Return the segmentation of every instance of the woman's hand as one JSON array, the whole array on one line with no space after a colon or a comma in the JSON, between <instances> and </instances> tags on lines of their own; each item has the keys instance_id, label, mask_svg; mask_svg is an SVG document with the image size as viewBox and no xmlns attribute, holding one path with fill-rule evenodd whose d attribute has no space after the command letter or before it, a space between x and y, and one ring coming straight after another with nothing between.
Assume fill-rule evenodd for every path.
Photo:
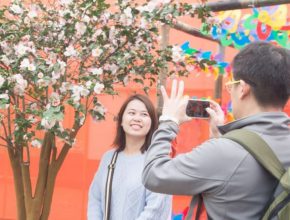
<instances>
[{"instance_id":1,"label":"woman's hand","mask_svg":"<svg viewBox=\"0 0 290 220\"><path fill-rule=\"evenodd\" d=\"M209 132L210 138L215 138L220 136L220 133L217 127L218 126L220 126L224 124L224 113L219 104L211 100L210 101L210 107L206 109L206 110L210 116L209 121Z\"/></svg>"},{"instance_id":2,"label":"woman's hand","mask_svg":"<svg viewBox=\"0 0 290 220\"><path fill-rule=\"evenodd\" d=\"M172 84L171 93L170 97L168 97L167 93L164 87L162 85L161 88L161 93L163 97L164 104L163 105L162 116L163 116L174 119L179 124L183 123L183 122L191 120L191 118L186 115L186 108L189 98L188 96L183 96L184 88L184 82L182 81L177 82L177 80L173 80Z\"/></svg>"}]
</instances>

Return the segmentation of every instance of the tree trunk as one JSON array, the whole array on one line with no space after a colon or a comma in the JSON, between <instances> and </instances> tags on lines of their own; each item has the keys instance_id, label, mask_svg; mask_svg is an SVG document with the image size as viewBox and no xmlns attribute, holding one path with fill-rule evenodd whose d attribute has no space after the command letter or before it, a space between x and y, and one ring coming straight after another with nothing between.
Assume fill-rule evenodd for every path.
<instances>
[{"instance_id":1,"label":"tree trunk","mask_svg":"<svg viewBox=\"0 0 290 220\"><path fill-rule=\"evenodd\" d=\"M12 149L10 148L8 148L8 152L12 169L13 173L14 181L14 186L16 198L17 212L17 219L20 220L26 220L26 216L25 201L23 184L22 179L22 175L21 168L20 164L21 162L20 158L19 153L14 153Z\"/></svg>"},{"instance_id":2,"label":"tree trunk","mask_svg":"<svg viewBox=\"0 0 290 220\"><path fill-rule=\"evenodd\" d=\"M49 215L51 207L53 195L55 184L56 178L58 171L54 165L55 164L51 164L49 168L46 189L44 197L43 205L43 209L42 214L40 218L40 220L48 220Z\"/></svg>"},{"instance_id":3,"label":"tree trunk","mask_svg":"<svg viewBox=\"0 0 290 220\"><path fill-rule=\"evenodd\" d=\"M223 103L222 102L222 89L223 75L219 74L218 77L215 82L214 97L214 99L218 101L219 104ZM223 61L224 59L225 53L225 49L220 43L219 46L219 54L221 55L222 59Z\"/></svg>"},{"instance_id":4,"label":"tree trunk","mask_svg":"<svg viewBox=\"0 0 290 220\"><path fill-rule=\"evenodd\" d=\"M158 76L158 84L157 93L157 111L159 117L162 114L163 100L160 90L159 86L165 86L168 72L168 66L166 65L160 72ZM164 24L161 28L161 37L162 35L161 49L165 49L168 45L169 41L169 34L170 28L169 26Z\"/></svg>"}]
</instances>

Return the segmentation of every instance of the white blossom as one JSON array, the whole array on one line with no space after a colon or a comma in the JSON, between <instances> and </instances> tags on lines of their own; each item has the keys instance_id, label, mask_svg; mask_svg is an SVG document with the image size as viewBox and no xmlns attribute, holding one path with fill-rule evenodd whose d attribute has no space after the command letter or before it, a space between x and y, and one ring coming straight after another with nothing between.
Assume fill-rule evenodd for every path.
<instances>
[{"instance_id":1,"label":"white blossom","mask_svg":"<svg viewBox=\"0 0 290 220\"><path fill-rule=\"evenodd\" d=\"M92 84L92 81L87 81L85 84L88 89L90 89Z\"/></svg>"},{"instance_id":2,"label":"white blossom","mask_svg":"<svg viewBox=\"0 0 290 220\"><path fill-rule=\"evenodd\" d=\"M81 89L80 94L82 97L87 97L89 95L90 91L86 88L82 87L82 91Z\"/></svg>"},{"instance_id":3,"label":"white blossom","mask_svg":"<svg viewBox=\"0 0 290 220\"><path fill-rule=\"evenodd\" d=\"M82 19L83 22L88 23L90 22L91 18L87 15L85 15Z\"/></svg>"},{"instance_id":4,"label":"white blossom","mask_svg":"<svg viewBox=\"0 0 290 220\"><path fill-rule=\"evenodd\" d=\"M36 5L32 5L31 4L30 9L27 15L30 19L32 19L38 16L38 7Z\"/></svg>"},{"instance_id":5,"label":"white blossom","mask_svg":"<svg viewBox=\"0 0 290 220\"><path fill-rule=\"evenodd\" d=\"M142 17L140 21L140 26L141 28L146 29L146 28L149 24L147 20L146 19Z\"/></svg>"},{"instance_id":6,"label":"white blossom","mask_svg":"<svg viewBox=\"0 0 290 220\"><path fill-rule=\"evenodd\" d=\"M20 64L20 69L24 69L28 68L28 67L30 64L30 62L28 58L26 58L22 60Z\"/></svg>"},{"instance_id":7,"label":"white blossom","mask_svg":"<svg viewBox=\"0 0 290 220\"><path fill-rule=\"evenodd\" d=\"M64 61L58 59L57 62L60 66L61 69L65 69L67 65Z\"/></svg>"},{"instance_id":8,"label":"white blossom","mask_svg":"<svg viewBox=\"0 0 290 220\"><path fill-rule=\"evenodd\" d=\"M123 80L124 85L127 86L129 82L129 77L130 76L126 75Z\"/></svg>"},{"instance_id":9,"label":"white blossom","mask_svg":"<svg viewBox=\"0 0 290 220\"><path fill-rule=\"evenodd\" d=\"M64 132L64 130L63 123L61 122L58 123L59 127L57 128L60 132Z\"/></svg>"},{"instance_id":10,"label":"white blossom","mask_svg":"<svg viewBox=\"0 0 290 220\"><path fill-rule=\"evenodd\" d=\"M91 68L90 71L93 75L102 75L103 73L103 69L101 68Z\"/></svg>"},{"instance_id":11,"label":"white blossom","mask_svg":"<svg viewBox=\"0 0 290 220\"><path fill-rule=\"evenodd\" d=\"M3 51L5 55L8 55L12 53L12 51L11 46L6 43L8 42L3 41L1 43L0 41L0 46Z\"/></svg>"},{"instance_id":12,"label":"white blossom","mask_svg":"<svg viewBox=\"0 0 290 220\"><path fill-rule=\"evenodd\" d=\"M93 35L93 39L95 39L102 34L103 34L103 31L101 29L97 29ZM110 31L111 33L111 30Z\"/></svg>"},{"instance_id":13,"label":"white blossom","mask_svg":"<svg viewBox=\"0 0 290 220\"><path fill-rule=\"evenodd\" d=\"M58 36L58 40L64 40L65 36L65 32L63 31L62 31L58 34L57 38Z\"/></svg>"},{"instance_id":14,"label":"white blossom","mask_svg":"<svg viewBox=\"0 0 290 220\"><path fill-rule=\"evenodd\" d=\"M107 110L100 102L98 105L94 106L93 111L97 112L103 116L104 116L107 111ZM95 119L98 120L99 119L97 115Z\"/></svg>"},{"instance_id":15,"label":"white blossom","mask_svg":"<svg viewBox=\"0 0 290 220\"><path fill-rule=\"evenodd\" d=\"M119 68L116 64L113 64L109 65L109 67L110 71L111 69L112 74L116 74Z\"/></svg>"},{"instance_id":16,"label":"white blossom","mask_svg":"<svg viewBox=\"0 0 290 220\"><path fill-rule=\"evenodd\" d=\"M43 78L44 76L45 75L41 72L40 71L37 75L39 79Z\"/></svg>"},{"instance_id":17,"label":"white blossom","mask_svg":"<svg viewBox=\"0 0 290 220\"><path fill-rule=\"evenodd\" d=\"M1 56L1 60L5 65L9 66L11 63L11 58L10 60L7 56L3 55Z\"/></svg>"},{"instance_id":18,"label":"white blossom","mask_svg":"<svg viewBox=\"0 0 290 220\"><path fill-rule=\"evenodd\" d=\"M86 88L84 86L76 85L72 85L71 88L72 93L71 97L73 98L74 103L77 103L80 99L81 97L85 97L89 95L90 91Z\"/></svg>"},{"instance_id":19,"label":"white blossom","mask_svg":"<svg viewBox=\"0 0 290 220\"><path fill-rule=\"evenodd\" d=\"M9 100L9 95L7 94L0 94L0 99L4 99Z\"/></svg>"},{"instance_id":20,"label":"white blossom","mask_svg":"<svg viewBox=\"0 0 290 220\"><path fill-rule=\"evenodd\" d=\"M96 94L100 94L104 88L104 84L97 82L94 87L94 91Z\"/></svg>"},{"instance_id":21,"label":"white blossom","mask_svg":"<svg viewBox=\"0 0 290 220\"><path fill-rule=\"evenodd\" d=\"M42 78L41 78L37 80L37 86L41 87L45 87L49 86L50 83L50 79L46 77Z\"/></svg>"},{"instance_id":22,"label":"white blossom","mask_svg":"<svg viewBox=\"0 0 290 220\"><path fill-rule=\"evenodd\" d=\"M68 90L70 89L70 84L67 82L62 82L62 84L59 90L60 90L61 94L65 94L67 91Z\"/></svg>"},{"instance_id":23,"label":"white blossom","mask_svg":"<svg viewBox=\"0 0 290 220\"><path fill-rule=\"evenodd\" d=\"M0 89L2 87L5 81L5 80L1 75L0 77Z\"/></svg>"},{"instance_id":24,"label":"white blossom","mask_svg":"<svg viewBox=\"0 0 290 220\"><path fill-rule=\"evenodd\" d=\"M102 49L98 47L98 48L93 49L92 52L92 56L95 57L99 57L103 52L103 50Z\"/></svg>"},{"instance_id":25,"label":"white blossom","mask_svg":"<svg viewBox=\"0 0 290 220\"><path fill-rule=\"evenodd\" d=\"M73 56L77 56L77 54L78 54L73 45L69 45L65 50L64 55L68 57Z\"/></svg>"},{"instance_id":26,"label":"white blossom","mask_svg":"<svg viewBox=\"0 0 290 220\"><path fill-rule=\"evenodd\" d=\"M22 43L24 42L19 42L18 44L14 46L14 49L17 56L20 57L26 54L29 50L29 48Z\"/></svg>"},{"instance_id":27,"label":"white blossom","mask_svg":"<svg viewBox=\"0 0 290 220\"><path fill-rule=\"evenodd\" d=\"M132 25L133 21L132 9L129 7L128 7L124 10L124 14L122 14L120 18L120 22L124 25Z\"/></svg>"},{"instance_id":28,"label":"white blossom","mask_svg":"<svg viewBox=\"0 0 290 220\"><path fill-rule=\"evenodd\" d=\"M81 37L79 36L81 36L86 32L87 28L85 23L81 22L77 22L75 26L77 36Z\"/></svg>"},{"instance_id":29,"label":"white blossom","mask_svg":"<svg viewBox=\"0 0 290 220\"><path fill-rule=\"evenodd\" d=\"M180 62L184 60L183 52L181 48L178 46L173 46L172 51L172 58L174 62Z\"/></svg>"},{"instance_id":30,"label":"white blossom","mask_svg":"<svg viewBox=\"0 0 290 220\"><path fill-rule=\"evenodd\" d=\"M11 11L16 14L22 14L23 12L23 10L19 5L13 4L10 8Z\"/></svg>"},{"instance_id":31,"label":"white blossom","mask_svg":"<svg viewBox=\"0 0 290 220\"><path fill-rule=\"evenodd\" d=\"M58 93L55 92L51 93L51 94L49 98L49 100L52 106L56 107L57 106L60 104L60 97Z\"/></svg>"},{"instance_id":32,"label":"white blossom","mask_svg":"<svg viewBox=\"0 0 290 220\"><path fill-rule=\"evenodd\" d=\"M46 130L47 128L47 130L52 128L56 124L56 120L52 119L44 118L41 120L41 124Z\"/></svg>"},{"instance_id":33,"label":"white blossom","mask_svg":"<svg viewBox=\"0 0 290 220\"><path fill-rule=\"evenodd\" d=\"M59 71L55 72L54 70L52 73L52 79L56 80L60 78L61 74Z\"/></svg>"},{"instance_id":34,"label":"white blossom","mask_svg":"<svg viewBox=\"0 0 290 220\"><path fill-rule=\"evenodd\" d=\"M15 82L14 89L14 93L17 95L23 96L24 94L24 92L28 84L26 80L25 80L21 74L15 74L17 75L13 75L11 79L13 83L14 82Z\"/></svg>"},{"instance_id":35,"label":"white blossom","mask_svg":"<svg viewBox=\"0 0 290 220\"><path fill-rule=\"evenodd\" d=\"M36 139L32 141L31 144L32 147L41 148L42 145L40 141Z\"/></svg>"},{"instance_id":36,"label":"white blossom","mask_svg":"<svg viewBox=\"0 0 290 220\"><path fill-rule=\"evenodd\" d=\"M74 0L60 0L60 4L66 6L66 5L70 5L73 1Z\"/></svg>"},{"instance_id":37,"label":"white blossom","mask_svg":"<svg viewBox=\"0 0 290 220\"><path fill-rule=\"evenodd\" d=\"M33 112L33 110L37 110L37 103L32 103L30 104L30 108Z\"/></svg>"},{"instance_id":38,"label":"white blossom","mask_svg":"<svg viewBox=\"0 0 290 220\"><path fill-rule=\"evenodd\" d=\"M82 125L83 125L86 117L83 115L81 117L80 115L79 124Z\"/></svg>"},{"instance_id":39,"label":"white blossom","mask_svg":"<svg viewBox=\"0 0 290 220\"><path fill-rule=\"evenodd\" d=\"M36 69L35 65L34 64L30 62L28 58L26 58L22 60L20 65L20 69L28 69L30 71L35 71Z\"/></svg>"}]
</instances>

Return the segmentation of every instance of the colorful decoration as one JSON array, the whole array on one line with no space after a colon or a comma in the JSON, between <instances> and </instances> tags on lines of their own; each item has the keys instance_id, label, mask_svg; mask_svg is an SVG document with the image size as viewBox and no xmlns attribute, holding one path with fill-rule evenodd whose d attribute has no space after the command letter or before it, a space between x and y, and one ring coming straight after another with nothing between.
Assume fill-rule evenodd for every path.
<instances>
[{"instance_id":1,"label":"colorful decoration","mask_svg":"<svg viewBox=\"0 0 290 220\"><path fill-rule=\"evenodd\" d=\"M247 14L241 17L241 10L236 10L224 12L221 12L215 17L216 21L216 25L213 26L210 32L205 34L211 34L214 39L219 39L224 47L225 46L234 45L235 48L239 49L245 46L249 43L257 40L268 41L274 42L286 48L290 48L290 42L288 41L290 33L290 20L287 16L287 5L279 5L277 6L263 7L258 9L254 8L252 14Z\"/></svg>"},{"instance_id":2,"label":"colorful decoration","mask_svg":"<svg viewBox=\"0 0 290 220\"><path fill-rule=\"evenodd\" d=\"M222 110L224 111L225 117L225 121L226 123L230 122L234 120L234 118L232 110L232 104L230 100L229 102L221 106Z\"/></svg>"},{"instance_id":3,"label":"colorful decoration","mask_svg":"<svg viewBox=\"0 0 290 220\"><path fill-rule=\"evenodd\" d=\"M246 14L242 16L241 10L236 10L221 12L219 12L215 18L217 24L213 26L209 33L203 32L205 34L211 34L214 39L219 39L223 46L235 45L234 46L237 50L242 48L251 42L256 41L270 41L290 50L290 43L289 39L290 33L290 18L287 18L287 5L276 5L278 6L273 6L258 8L253 8L253 14ZM222 60L221 54L213 55L211 51L204 51L196 49L190 47L190 43L187 41L181 45L187 70L189 71L194 71L198 73L204 73L208 75L214 75L215 79L221 74L231 79L231 66ZM233 116L232 112L231 103L222 106L226 116L226 121L228 122L233 120Z\"/></svg>"},{"instance_id":4,"label":"colorful decoration","mask_svg":"<svg viewBox=\"0 0 290 220\"><path fill-rule=\"evenodd\" d=\"M181 45L181 48L185 57L185 64L187 65L187 69L190 71L194 70L195 71L200 73L201 72L206 74L210 74L214 75L215 79L217 78L219 74L227 74L227 75L231 73L231 69L229 63L222 61L222 58L220 54L214 55L213 55L211 51L204 51L195 49L190 47L190 43L187 41Z\"/></svg>"}]
</instances>

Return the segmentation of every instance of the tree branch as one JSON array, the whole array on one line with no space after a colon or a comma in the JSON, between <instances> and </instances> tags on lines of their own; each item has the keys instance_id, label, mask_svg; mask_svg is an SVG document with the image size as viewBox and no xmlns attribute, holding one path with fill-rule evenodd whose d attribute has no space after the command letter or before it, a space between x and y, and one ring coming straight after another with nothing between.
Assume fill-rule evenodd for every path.
<instances>
[{"instance_id":1,"label":"tree branch","mask_svg":"<svg viewBox=\"0 0 290 220\"><path fill-rule=\"evenodd\" d=\"M173 28L189 34L193 36L194 36L211 41L218 43L220 43L220 41L212 38L211 36L202 34L201 31L185 23L178 21L174 24Z\"/></svg>"},{"instance_id":2,"label":"tree branch","mask_svg":"<svg viewBox=\"0 0 290 220\"><path fill-rule=\"evenodd\" d=\"M8 110L8 114L7 118L8 122L8 137L12 138L11 122L11 109L10 111L11 107L9 106Z\"/></svg>"},{"instance_id":3,"label":"tree branch","mask_svg":"<svg viewBox=\"0 0 290 220\"><path fill-rule=\"evenodd\" d=\"M241 9L263 7L268 6L285 4L290 3L290 0L230 0L226 1L210 2L209 2L204 5L210 9L208 10L210 10L214 12L230 10Z\"/></svg>"},{"instance_id":4,"label":"tree branch","mask_svg":"<svg viewBox=\"0 0 290 220\"><path fill-rule=\"evenodd\" d=\"M222 11L239 9L243 9L257 7L262 7L290 3L290 0L243 0L245 1L237 0L230 0L226 1L210 2L206 4L205 4L211 11L215 12ZM220 43L220 41L212 38L211 36L206 35L202 34L199 30L189 25L179 21L177 21L173 26L174 29L182 31L191 35L194 36L211 41L215 42ZM231 48L234 45L230 45ZM201 6L196 6L199 7Z\"/></svg>"}]
</instances>

